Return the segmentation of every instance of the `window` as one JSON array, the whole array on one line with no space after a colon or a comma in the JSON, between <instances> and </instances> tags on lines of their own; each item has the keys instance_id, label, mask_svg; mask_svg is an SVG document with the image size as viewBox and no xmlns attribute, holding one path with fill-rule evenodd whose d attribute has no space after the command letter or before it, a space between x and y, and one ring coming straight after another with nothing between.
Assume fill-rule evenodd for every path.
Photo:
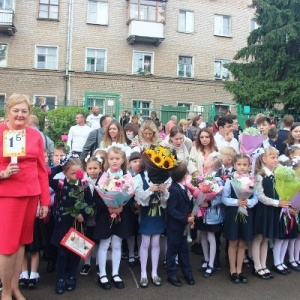
<instances>
[{"instance_id":1,"label":"window","mask_svg":"<svg viewBox=\"0 0 300 300\"><path fill-rule=\"evenodd\" d=\"M58 48L53 46L36 46L36 68L41 69L56 69L58 68L57 63L58 59L57 58Z\"/></svg>"},{"instance_id":2,"label":"window","mask_svg":"<svg viewBox=\"0 0 300 300\"><path fill-rule=\"evenodd\" d=\"M165 20L165 13L166 5L162 1L148 0L130 0L129 5L129 19L132 20L132 19L139 20L147 21L160 22L164 22Z\"/></svg>"},{"instance_id":3,"label":"window","mask_svg":"<svg viewBox=\"0 0 300 300\"><path fill-rule=\"evenodd\" d=\"M57 20L59 15L59 0L39 0L39 18L48 19L53 19Z\"/></svg>"},{"instance_id":4,"label":"window","mask_svg":"<svg viewBox=\"0 0 300 300\"><path fill-rule=\"evenodd\" d=\"M134 51L133 56L133 74L153 74L153 64L154 66L153 59L153 53L139 52Z\"/></svg>"},{"instance_id":5,"label":"window","mask_svg":"<svg viewBox=\"0 0 300 300\"><path fill-rule=\"evenodd\" d=\"M192 103L179 102L178 101L177 106L181 107L185 107L187 111L191 111L192 109Z\"/></svg>"},{"instance_id":6,"label":"window","mask_svg":"<svg viewBox=\"0 0 300 300\"><path fill-rule=\"evenodd\" d=\"M5 44L0 44L0 67L6 67L7 65L7 45Z\"/></svg>"},{"instance_id":7,"label":"window","mask_svg":"<svg viewBox=\"0 0 300 300\"><path fill-rule=\"evenodd\" d=\"M178 61L178 76L181 77L193 77L193 59L192 57L184 56L179 56Z\"/></svg>"},{"instance_id":8,"label":"window","mask_svg":"<svg viewBox=\"0 0 300 300\"><path fill-rule=\"evenodd\" d=\"M34 98L34 104L36 107L40 107L43 106L45 110L52 109L54 109L57 105L57 98L56 96L42 95L35 95Z\"/></svg>"},{"instance_id":9,"label":"window","mask_svg":"<svg viewBox=\"0 0 300 300\"><path fill-rule=\"evenodd\" d=\"M5 94L0 94L0 109L3 109L5 105Z\"/></svg>"},{"instance_id":10,"label":"window","mask_svg":"<svg viewBox=\"0 0 300 300\"><path fill-rule=\"evenodd\" d=\"M179 11L178 26L178 31L181 32L190 33L194 31L194 12L193 12L181 10Z\"/></svg>"},{"instance_id":11,"label":"window","mask_svg":"<svg viewBox=\"0 0 300 300\"><path fill-rule=\"evenodd\" d=\"M230 72L223 65L231 62L228 60L216 59L214 63L214 79L217 80L225 80L230 79Z\"/></svg>"},{"instance_id":12,"label":"window","mask_svg":"<svg viewBox=\"0 0 300 300\"><path fill-rule=\"evenodd\" d=\"M136 114L141 113L143 118L146 119L150 116L151 105L151 101L147 101L133 100L133 106L132 104L133 110L133 115L138 115Z\"/></svg>"},{"instance_id":13,"label":"window","mask_svg":"<svg viewBox=\"0 0 300 300\"><path fill-rule=\"evenodd\" d=\"M87 22L88 23L102 25L107 25L108 23L108 1L106 0L89 0L88 3Z\"/></svg>"},{"instance_id":14,"label":"window","mask_svg":"<svg viewBox=\"0 0 300 300\"><path fill-rule=\"evenodd\" d=\"M231 18L230 16L220 15L215 15L214 18L214 33L215 35L224 36L231 36Z\"/></svg>"},{"instance_id":15,"label":"window","mask_svg":"<svg viewBox=\"0 0 300 300\"><path fill-rule=\"evenodd\" d=\"M14 1L12 0L0 0L0 9L8 10L13 9L14 9Z\"/></svg>"},{"instance_id":16,"label":"window","mask_svg":"<svg viewBox=\"0 0 300 300\"><path fill-rule=\"evenodd\" d=\"M106 72L107 67L106 58L106 50L104 49L95 49L87 48L86 53L86 71L93 72Z\"/></svg>"},{"instance_id":17,"label":"window","mask_svg":"<svg viewBox=\"0 0 300 300\"><path fill-rule=\"evenodd\" d=\"M258 28L259 27L255 19L253 18L251 19L250 20L250 32Z\"/></svg>"}]
</instances>

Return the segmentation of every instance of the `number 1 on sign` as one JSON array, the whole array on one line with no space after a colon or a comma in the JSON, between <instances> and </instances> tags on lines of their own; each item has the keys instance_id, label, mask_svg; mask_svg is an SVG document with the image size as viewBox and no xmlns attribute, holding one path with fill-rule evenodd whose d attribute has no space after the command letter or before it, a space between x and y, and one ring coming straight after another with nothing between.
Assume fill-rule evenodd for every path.
<instances>
[{"instance_id":1,"label":"number 1 on sign","mask_svg":"<svg viewBox=\"0 0 300 300\"><path fill-rule=\"evenodd\" d=\"M3 155L4 157L8 157L25 156L26 146L26 135L25 130L18 131L10 130L6 130L5 132L4 130L3 147Z\"/></svg>"}]
</instances>

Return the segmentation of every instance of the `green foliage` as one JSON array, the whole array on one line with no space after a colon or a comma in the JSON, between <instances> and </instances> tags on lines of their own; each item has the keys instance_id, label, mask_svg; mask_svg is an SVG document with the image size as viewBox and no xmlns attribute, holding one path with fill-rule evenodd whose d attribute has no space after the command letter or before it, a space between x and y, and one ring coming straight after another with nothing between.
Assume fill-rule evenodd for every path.
<instances>
[{"instance_id":1,"label":"green foliage","mask_svg":"<svg viewBox=\"0 0 300 300\"><path fill-rule=\"evenodd\" d=\"M282 103L290 107L299 106L296 108L300 111L299 103L300 83L299 79L300 69L300 2L297 0L257 0L253 2L252 7L256 9L256 21L260 27L251 32L247 42L248 45L237 52L235 59L240 61L231 63L226 66L233 75L236 81L225 81L225 88L234 94L235 100L239 103L256 107L267 108L273 108L275 103Z\"/></svg>"},{"instance_id":2,"label":"green foliage","mask_svg":"<svg viewBox=\"0 0 300 300\"><path fill-rule=\"evenodd\" d=\"M88 109L80 107L60 107L55 109L47 111L47 117L49 126L44 130L45 134L46 134L53 140L55 144L57 144L61 143L61 135L64 134L68 134L69 130L71 126L75 125L75 117L77 113L83 113L87 116L89 112Z\"/></svg>"},{"instance_id":3,"label":"green foliage","mask_svg":"<svg viewBox=\"0 0 300 300\"><path fill-rule=\"evenodd\" d=\"M37 116L39 120L39 128L42 132L44 129L46 113L40 108L38 107L33 107L31 113L32 114Z\"/></svg>"},{"instance_id":4,"label":"green foliage","mask_svg":"<svg viewBox=\"0 0 300 300\"><path fill-rule=\"evenodd\" d=\"M0 109L0 117L4 117L5 115L5 110L4 109Z\"/></svg>"}]
</instances>

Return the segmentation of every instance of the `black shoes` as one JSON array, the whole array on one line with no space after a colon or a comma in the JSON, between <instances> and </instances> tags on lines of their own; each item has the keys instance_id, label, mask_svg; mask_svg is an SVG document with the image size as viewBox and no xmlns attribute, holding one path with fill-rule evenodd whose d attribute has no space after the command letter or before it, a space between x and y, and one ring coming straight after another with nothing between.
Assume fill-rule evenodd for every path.
<instances>
[{"instance_id":1,"label":"black shoes","mask_svg":"<svg viewBox=\"0 0 300 300\"><path fill-rule=\"evenodd\" d=\"M56 293L60 295L64 293L65 291L65 283L63 279L59 279L58 281L57 279L56 287L55 292L56 290Z\"/></svg>"},{"instance_id":2,"label":"black shoes","mask_svg":"<svg viewBox=\"0 0 300 300\"><path fill-rule=\"evenodd\" d=\"M188 285L194 285L195 283L195 281L192 275L188 275L190 276L186 276L184 277Z\"/></svg>"},{"instance_id":3,"label":"black shoes","mask_svg":"<svg viewBox=\"0 0 300 300\"><path fill-rule=\"evenodd\" d=\"M99 277L98 275L98 283L100 286L102 288L106 290L110 290L111 289L111 285L106 275ZM102 282L101 279L103 279L106 278L106 282Z\"/></svg>"},{"instance_id":4,"label":"black shoes","mask_svg":"<svg viewBox=\"0 0 300 300\"><path fill-rule=\"evenodd\" d=\"M128 262L129 267L135 267L136 263L135 257L129 257Z\"/></svg>"},{"instance_id":5,"label":"black shoes","mask_svg":"<svg viewBox=\"0 0 300 300\"><path fill-rule=\"evenodd\" d=\"M238 274L236 273L232 273L231 275L230 273L230 278L231 282L236 283L240 283L240 279Z\"/></svg>"},{"instance_id":6,"label":"black shoes","mask_svg":"<svg viewBox=\"0 0 300 300\"><path fill-rule=\"evenodd\" d=\"M204 278L208 278L211 277L214 271L214 268L213 268L209 266L208 266L205 271L204 271L202 275Z\"/></svg>"},{"instance_id":7,"label":"black shoes","mask_svg":"<svg viewBox=\"0 0 300 300\"><path fill-rule=\"evenodd\" d=\"M182 282L174 275L175 276L169 277L168 276L167 281L171 283L171 284L175 286L180 287L182 286Z\"/></svg>"},{"instance_id":8,"label":"black shoes","mask_svg":"<svg viewBox=\"0 0 300 300\"><path fill-rule=\"evenodd\" d=\"M287 264L288 268L292 270L300 272L298 271L300 271L300 267L296 261L292 261L294 262L288 262Z\"/></svg>"},{"instance_id":9,"label":"black shoes","mask_svg":"<svg viewBox=\"0 0 300 300\"><path fill-rule=\"evenodd\" d=\"M24 278L20 278L19 281L19 286L22 287L28 287L29 281L29 279Z\"/></svg>"},{"instance_id":10,"label":"black shoes","mask_svg":"<svg viewBox=\"0 0 300 300\"><path fill-rule=\"evenodd\" d=\"M120 281L116 281L115 278L118 277L119 277L119 275L116 275L112 276L111 282L113 283L115 287L119 289L123 289L125 286L123 281L122 280Z\"/></svg>"},{"instance_id":11,"label":"black shoes","mask_svg":"<svg viewBox=\"0 0 300 300\"><path fill-rule=\"evenodd\" d=\"M242 273L238 274L238 276L241 284L242 283L247 283L248 281L246 276Z\"/></svg>"},{"instance_id":12,"label":"black shoes","mask_svg":"<svg viewBox=\"0 0 300 300\"><path fill-rule=\"evenodd\" d=\"M80 271L80 275L86 276L90 273L91 269L91 266L89 264L85 264L85 266L84 264Z\"/></svg>"},{"instance_id":13,"label":"black shoes","mask_svg":"<svg viewBox=\"0 0 300 300\"><path fill-rule=\"evenodd\" d=\"M37 279L29 279L28 282L28 288L36 288L37 284Z\"/></svg>"},{"instance_id":14,"label":"black shoes","mask_svg":"<svg viewBox=\"0 0 300 300\"><path fill-rule=\"evenodd\" d=\"M277 265L276 266L274 265L272 266L272 270L277 273L281 275L287 275L288 273L289 272L285 269L283 267L281 264Z\"/></svg>"},{"instance_id":15,"label":"black shoes","mask_svg":"<svg viewBox=\"0 0 300 300\"><path fill-rule=\"evenodd\" d=\"M268 273L265 272L264 269L255 270L253 267L253 275L261 279L268 280L270 279L270 275L269 277Z\"/></svg>"}]
</instances>

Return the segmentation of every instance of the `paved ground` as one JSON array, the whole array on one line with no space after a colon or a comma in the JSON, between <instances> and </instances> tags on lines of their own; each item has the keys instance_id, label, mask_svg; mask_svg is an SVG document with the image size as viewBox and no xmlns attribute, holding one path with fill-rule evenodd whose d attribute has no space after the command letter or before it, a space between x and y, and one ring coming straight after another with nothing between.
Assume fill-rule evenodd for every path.
<instances>
[{"instance_id":1,"label":"paved ground","mask_svg":"<svg viewBox=\"0 0 300 300\"><path fill-rule=\"evenodd\" d=\"M229 299L236 300L261 299L266 300L270 299L274 300L278 299L299 299L300 283L300 272L295 272L286 276L278 275L272 280L265 281L252 276L250 269L245 267L245 272L248 276L249 282L246 284L234 284L229 281L228 272L228 266L223 259L223 271L218 271L209 279L203 278L198 270L202 257L191 253L191 261L193 268L196 285L190 287L186 284L179 288L173 286L166 281L166 271L160 266L159 273L163 280L163 285L157 288L150 283L147 289L139 288L138 283L140 276L139 266L132 268L129 267L126 261L122 261L120 274L125 283L125 287L122 291L114 288L108 291L101 289L96 282L96 274L95 269L87 276L82 276L78 275L78 286L76 290L72 292L66 292L62 295L56 295L54 289L56 278L55 273L50 274L45 271L46 267L46 262L41 262L40 272L41 276L38 287L34 290L23 289L23 291L28 300L68 299L77 300L108 299L112 300L117 299L128 299L132 300L139 299L147 300L154 299L182 299L186 300L191 299ZM183 277L178 269L178 276Z\"/></svg>"}]
</instances>

